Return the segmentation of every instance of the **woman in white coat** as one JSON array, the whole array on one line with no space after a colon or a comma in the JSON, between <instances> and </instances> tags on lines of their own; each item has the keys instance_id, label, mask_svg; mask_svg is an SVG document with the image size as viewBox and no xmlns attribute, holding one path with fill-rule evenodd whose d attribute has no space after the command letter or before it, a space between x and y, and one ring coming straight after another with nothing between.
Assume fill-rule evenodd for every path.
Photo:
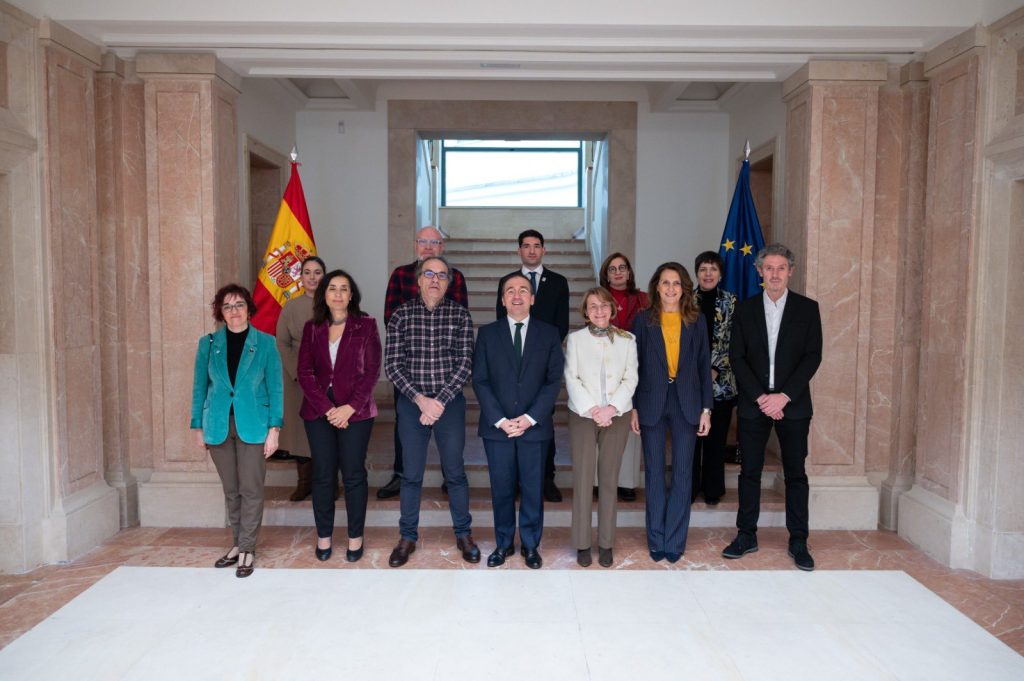
<instances>
[{"instance_id":1,"label":"woman in white coat","mask_svg":"<svg viewBox=\"0 0 1024 681\"><path fill-rule=\"evenodd\" d=\"M566 361L564 375L568 393L569 421L573 468L574 496L572 514L572 534L579 564L585 568L592 563L592 487L596 467L599 487L598 516L598 534L599 562L604 568L612 565L616 524L617 484L624 448L628 437L630 418L626 415L632 408L632 399L638 380L636 343L632 334L612 325L616 312L615 300L605 288L595 287L585 293L580 311L587 325L567 337Z\"/></svg>"}]
</instances>

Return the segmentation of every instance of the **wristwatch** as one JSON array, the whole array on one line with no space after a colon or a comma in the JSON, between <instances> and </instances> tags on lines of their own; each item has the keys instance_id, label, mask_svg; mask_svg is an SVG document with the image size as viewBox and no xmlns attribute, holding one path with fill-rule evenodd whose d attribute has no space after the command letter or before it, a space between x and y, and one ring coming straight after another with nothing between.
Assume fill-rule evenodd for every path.
<instances>
[{"instance_id":1,"label":"wristwatch","mask_svg":"<svg viewBox=\"0 0 1024 681\"><path fill-rule=\"evenodd\" d=\"M712 412L713 411L709 408L703 408L702 410L702 414L705 415L710 415Z\"/></svg>"}]
</instances>

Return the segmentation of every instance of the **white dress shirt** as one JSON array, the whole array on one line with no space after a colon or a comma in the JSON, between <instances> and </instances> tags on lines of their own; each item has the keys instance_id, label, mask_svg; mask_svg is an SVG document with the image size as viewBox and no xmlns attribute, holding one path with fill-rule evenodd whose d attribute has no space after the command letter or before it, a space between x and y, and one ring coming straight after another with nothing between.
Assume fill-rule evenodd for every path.
<instances>
[{"instance_id":1,"label":"white dress shirt","mask_svg":"<svg viewBox=\"0 0 1024 681\"><path fill-rule=\"evenodd\" d=\"M767 292L763 293L763 301L767 331L770 372L769 373L769 390L775 390L775 356L778 337L785 306L788 296L788 288L777 301L772 301Z\"/></svg>"},{"instance_id":2,"label":"white dress shirt","mask_svg":"<svg viewBox=\"0 0 1024 681\"><path fill-rule=\"evenodd\" d=\"M530 282L530 272L536 272L536 281L534 295L539 289L543 276L544 268L542 264L532 271L524 265L520 268L522 273Z\"/></svg>"},{"instance_id":3,"label":"white dress shirt","mask_svg":"<svg viewBox=\"0 0 1024 681\"><path fill-rule=\"evenodd\" d=\"M506 315L506 320L509 326L509 331L514 343L516 323L522 323L523 325L520 332L521 334L522 347L525 348L526 342L526 338L530 317L528 316L518 322L514 320L510 317ZM504 417L494 424L495 428L500 428L501 424L507 420L509 420ZM531 425L536 425L536 421L532 417L525 413L527 419L531 422Z\"/></svg>"}]
</instances>

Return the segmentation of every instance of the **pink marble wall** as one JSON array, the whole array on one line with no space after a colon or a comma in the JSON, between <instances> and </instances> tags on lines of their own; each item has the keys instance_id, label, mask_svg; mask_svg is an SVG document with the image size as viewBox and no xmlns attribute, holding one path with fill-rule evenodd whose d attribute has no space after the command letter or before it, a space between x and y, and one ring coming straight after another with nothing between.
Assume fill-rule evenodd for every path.
<instances>
[{"instance_id":1,"label":"pink marble wall","mask_svg":"<svg viewBox=\"0 0 1024 681\"><path fill-rule=\"evenodd\" d=\"M861 68L857 68L857 77L849 82L809 80L788 90L787 173L786 243L797 253L798 263L793 288L819 301L825 338L822 363L812 384L815 410L810 443L810 471L817 475L864 475L866 460L866 422L871 316L872 269L864 264L871 262L874 244L876 155L878 134L878 83L865 83Z\"/></svg>"},{"instance_id":2,"label":"pink marble wall","mask_svg":"<svg viewBox=\"0 0 1024 681\"><path fill-rule=\"evenodd\" d=\"M920 385L918 405L916 483L948 500L958 500L961 482L960 475L965 452L965 421L968 390L966 371L967 338L972 314L971 255L976 222L976 182L978 119L979 56L975 54L952 62L928 74L931 82L929 149L925 232L921 244L923 251L923 317L921 333Z\"/></svg>"},{"instance_id":3,"label":"pink marble wall","mask_svg":"<svg viewBox=\"0 0 1024 681\"><path fill-rule=\"evenodd\" d=\"M109 54L96 79L97 194L101 245L101 262L102 340L103 406L104 421L103 436L108 479L121 488L131 485L131 469L151 467L152 429L149 332L150 316L146 238L145 134L142 84L125 80L125 63ZM134 491L130 489L122 500L122 524L128 525L137 523L137 510L134 506Z\"/></svg>"},{"instance_id":4,"label":"pink marble wall","mask_svg":"<svg viewBox=\"0 0 1024 681\"><path fill-rule=\"evenodd\" d=\"M201 55L141 55L136 66L144 82L150 279L153 441L153 467L162 471L198 471L213 470L206 452L195 447L188 431L193 363L198 339L215 328L208 306L220 284L237 279L240 267L238 211L237 139L234 94L217 80L210 62Z\"/></svg>"},{"instance_id":5,"label":"pink marble wall","mask_svg":"<svg viewBox=\"0 0 1024 681\"><path fill-rule=\"evenodd\" d=\"M57 485L63 496L81 490L103 478L102 401L100 362L100 248L97 217L95 168L94 65L57 45L44 47L46 146L45 175L51 273L52 335L55 389L55 449Z\"/></svg>"}]
</instances>

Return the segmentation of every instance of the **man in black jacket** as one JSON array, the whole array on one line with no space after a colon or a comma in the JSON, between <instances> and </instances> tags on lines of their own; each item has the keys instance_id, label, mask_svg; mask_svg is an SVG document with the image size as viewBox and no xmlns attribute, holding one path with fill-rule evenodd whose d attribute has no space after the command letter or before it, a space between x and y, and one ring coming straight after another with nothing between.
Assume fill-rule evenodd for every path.
<instances>
[{"instance_id":1,"label":"man in black jacket","mask_svg":"<svg viewBox=\"0 0 1024 681\"><path fill-rule=\"evenodd\" d=\"M756 536L765 445L773 427L779 439L786 489L786 524L789 531L789 554L801 570L812 571L815 564L807 548L809 487L804 463L808 453L808 434L813 411L809 383L821 362L822 344L822 326L817 302L787 289L794 267L794 255L786 246L774 242L757 253L756 267L763 280L764 292L739 304L736 309L730 347L730 358L738 389L738 441L743 455L739 484L738 536L723 552L725 558L736 558L758 550Z\"/></svg>"},{"instance_id":2,"label":"man in black jacket","mask_svg":"<svg viewBox=\"0 0 1024 681\"><path fill-rule=\"evenodd\" d=\"M546 252L543 235L538 230L528 229L518 235L518 250L522 264L521 268L514 272L521 272L530 282L534 292L534 302L530 310L531 317L555 326L558 330L560 340L564 342L569 326L569 287L565 277L543 266L542 259ZM555 504L562 501L562 494L554 483L555 471L555 448L554 439L548 441L545 465L544 499ZM507 315L502 300L502 290L497 291L496 308L496 319L501 320Z\"/></svg>"}]
</instances>

